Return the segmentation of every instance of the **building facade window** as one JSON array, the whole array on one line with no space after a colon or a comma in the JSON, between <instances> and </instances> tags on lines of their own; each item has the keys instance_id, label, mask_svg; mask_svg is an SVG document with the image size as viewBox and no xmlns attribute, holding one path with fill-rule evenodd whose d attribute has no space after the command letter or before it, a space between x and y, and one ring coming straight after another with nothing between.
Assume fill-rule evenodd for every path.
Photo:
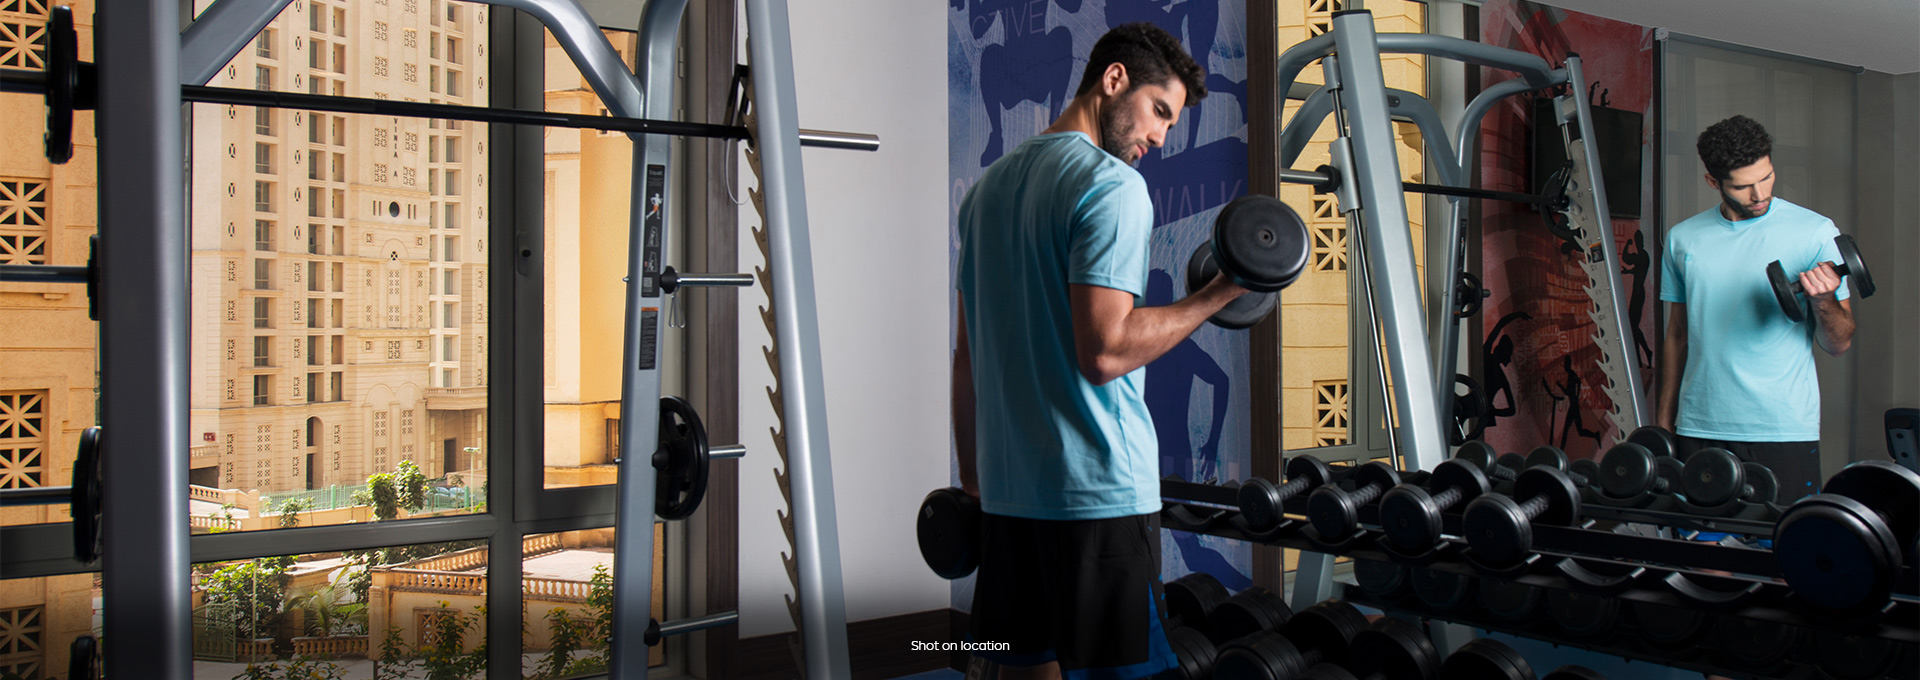
<instances>
[{"instance_id":1,"label":"building facade window","mask_svg":"<svg viewBox=\"0 0 1920 680\"><path fill-rule=\"evenodd\" d=\"M1331 195L1311 197L1311 214L1308 219L1312 245L1311 263L1313 271L1322 272L1347 271L1347 223L1337 209L1337 203Z\"/></svg>"},{"instance_id":2,"label":"building facade window","mask_svg":"<svg viewBox=\"0 0 1920 680\"><path fill-rule=\"evenodd\" d=\"M36 70L45 69L44 44L49 0L0 0L0 67Z\"/></svg>"},{"instance_id":3,"label":"building facade window","mask_svg":"<svg viewBox=\"0 0 1920 680\"><path fill-rule=\"evenodd\" d=\"M1316 447L1340 446L1347 444L1350 438L1349 417L1349 385L1346 379L1314 382L1314 412L1315 416L1314 439Z\"/></svg>"},{"instance_id":4,"label":"building facade window","mask_svg":"<svg viewBox=\"0 0 1920 680\"><path fill-rule=\"evenodd\" d=\"M43 264L48 261L47 248L50 232L48 224L48 187L46 181L32 179L0 177L0 264Z\"/></svg>"},{"instance_id":5,"label":"building facade window","mask_svg":"<svg viewBox=\"0 0 1920 680\"><path fill-rule=\"evenodd\" d=\"M5 609L0 609L0 675L28 678L41 677L45 668L41 665L46 656L44 634L44 606L30 606Z\"/></svg>"},{"instance_id":6,"label":"building facade window","mask_svg":"<svg viewBox=\"0 0 1920 680\"><path fill-rule=\"evenodd\" d=\"M0 392L0 488L22 488L43 486L45 482L47 438L45 432L47 390L15 390ZM5 647L0 645L0 658L4 658Z\"/></svg>"}]
</instances>

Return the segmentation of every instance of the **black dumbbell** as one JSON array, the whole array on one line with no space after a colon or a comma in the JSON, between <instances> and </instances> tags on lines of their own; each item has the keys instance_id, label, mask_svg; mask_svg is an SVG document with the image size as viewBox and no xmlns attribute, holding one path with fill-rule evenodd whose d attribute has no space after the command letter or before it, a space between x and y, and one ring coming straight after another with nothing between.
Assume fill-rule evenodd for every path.
<instances>
[{"instance_id":1,"label":"black dumbbell","mask_svg":"<svg viewBox=\"0 0 1920 680\"><path fill-rule=\"evenodd\" d=\"M1850 236L1842 234L1835 237L1834 241L1843 261L1832 268L1836 275L1843 277L1851 276L1861 298L1871 297L1876 292L1872 277L1860 257L1857 245ZM1796 296L1803 292L1797 276L1791 279L1786 275L1782 263L1777 260L1768 264L1766 271L1771 288L1782 311L1794 322L1803 322L1806 317L1805 308Z\"/></svg>"},{"instance_id":2,"label":"black dumbbell","mask_svg":"<svg viewBox=\"0 0 1920 680\"><path fill-rule=\"evenodd\" d=\"M1903 564L1916 564L1914 552L1920 545L1920 475L1888 461L1872 460L1852 463L1827 480L1822 493L1798 500L1786 511L1774 529L1774 555L1784 580L1793 588L1795 598L1820 612L1845 618L1872 616L1887 604Z\"/></svg>"},{"instance_id":3,"label":"black dumbbell","mask_svg":"<svg viewBox=\"0 0 1920 680\"><path fill-rule=\"evenodd\" d=\"M1415 595L1424 605L1445 612L1456 611L1466 606L1473 596L1476 579L1455 572L1428 568L1412 568L1410 577Z\"/></svg>"},{"instance_id":4,"label":"black dumbbell","mask_svg":"<svg viewBox=\"0 0 1920 680\"><path fill-rule=\"evenodd\" d=\"M1566 473L1550 467L1534 467L1526 470L1516 479L1513 496L1489 494L1477 498L1468 505L1463 517L1464 533L1475 559L1488 566L1505 567L1520 564L1532 550L1532 522L1537 521L1558 526L1573 526L1581 518L1581 497L1578 489Z\"/></svg>"},{"instance_id":5,"label":"black dumbbell","mask_svg":"<svg viewBox=\"0 0 1920 680\"><path fill-rule=\"evenodd\" d=\"M957 579L973 572L979 566L982 516L978 499L956 487L932 490L925 498L917 513L916 530L918 544L924 560L935 573L947 579Z\"/></svg>"},{"instance_id":6,"label":"black dumbbell","mask_svg":"<svg viewBox=\"0 0 1920 680\"><path fill-rule=\"evenodd\" d=\"M1491 484L1483 469L1474 462L1456 457L1442 462L1435 468L1426 488L1409 484L1401 484L1388 491L1380 501L1379 518L1389 546L1406 554L1423 554L1437 544L1443 528L1441 514L1464 501L1490 492Z\"/></svg>"},{"instance_id":7,"label":"black dumbbell","mask_svg":"<svg viewBox=\"0 0 1920 680\"><path fill-rule=\"evenodd\" d=\"M1491 480L1506 481L1513 481L1524 466L1524 458L1514 454L1497 455L1491 446L1482 441L1469 441L1458 449L1453 458L1468 461L1479 467Z\"/></svg>"},{"instance_id":8,"label":"black dumbbell","mask_svg":"<svg viewBox=\"0 0 1920 680\"><path fill-rule=\"evenodd\" d=\"M1439 680L1535 680L1536 676L1524 658L1509 646L1490 638L1477 638L1467 643L1447 657L1441 666Z\"/></svg>"},{"instance_id":9,"label":"black dumbbell","mask_svg":"<svg viewBox=\"0 0 1920 680\"><path fill-rule=\"evenodd\" d=\"M1667 457L1674 457L1677 446L1674 435L1664 428L1652 425L1647 425L1638 428L1628 435L1625 441L1643 446L1656 456Z\"/></svg>"},{"instance_id":10,"label":"black dumbbell","mask_svg":"<svg viewBox=\"0 0 1920 680\"><path fill-rule=\"evenodd\" d=\"M1568 665L1556 669L1545 676L1543 680L1607 680L1606 676L1594 670L1582 666Z\"/></svg>"},{"instance_id":11,"label":"black dumbbell","mask_svg":"<svg viewBox=\"0 0 1920 680\"><path fill-rule=\"evenodd\" d=\"M1352 562L1357 586L1376 600L1391 603L1399 600L1412 593L1411 569L1405 565L1394 562L1356 558Z\"/></svg>"},{"instance_id":12,"label":"black dumbbell","mask_svg":"<svg viewBox=\"0 0 1920 680\"><path fill-rule=\"evenodd\" d=\"M1742 501L1770 503L1776 500L1778 485L1776 478L1768 468L1758 463L1741 461L1726 449L1708 447L1697 451L1688 458L1682 470L1682 489L1689 503L1703 508L1720 509Z\"/></svg>"},{"instance_id":13,"label":"black dumbbell","mask_svg":"<svg viewBox=\"0 0 1920 680\"><path fill-rule=\"evenodd\" d=\"M1594 478L1577 470L1563 450L1551 445L1542 445L1529 452L1525 459L1526 468L1541 467L1548 467L1568 473L1568 477L1573 481L1576 487L1585 488L1593 483Z\"/></svg>"},{"instance_id":14,"label":"black dumbbell","mask_svg":"<svg viewBox=\"0 0 1920 680\"><path fill-rule=\"evenodd\" d=\"M1429 680L1434 677L1440 664L1438 652L1418 626L1403 619L1384 617L1375 621L1354 637L1350 645L1349 661L1346 667L1323 663L1312 667L1301 679L1338 680Z\"/></svg>"},{"instance_id":15,"label":"black dumbbell","mask_svg":"<svg viewBox=\"0 0 1920 680\"><path fill-rule=\"evenodd\" d=\"M1298 455L1288 460L1286 465L1287 483L1279 485L1255 476L1239 488L1237 498L1241 516L1249 527L1257 531L1266 531L1278 526L1284 516L1283 503L1294 496L1327 484L1333 476L1331 467L1311 455Z\"/></svg>"},{"instance_id":16,"label":"black dumbbell","mask_svg":"<svg viewBox=\"0 0 1920 680\"><path fill-rule=\"evenodd\" d=\"M1217 646L1202 632L1189 626L1176 626L1167 630L1166 636L1170 647L1177 659L1177 666L1155 676L1156 680L1207 680L1213 677L1213 669L1217 656Z\"/></svg>"},{"instance_id":17,"label":"black dumbbell","mask_svg":"<svg viewBox=\"0 0 1920 680\"><path fill-rule=\"evenodd\" d=\"M1215 577L1205 572L1192 572L1164 584L1163 590L1168 618L1172 621L1204 633L1207 626L1207 618L1211 612L1230 598L1230 593Z\"/></svg>"},{"instance_id":18,"label":"black dumbbell","mask_svg":"<svg viewBox=\"0 0 1920 680\"><path fill-rule=\"evenodd\" d=\"M1598 487L1603 497L1623 501L1637 500L1649 494L1669 493L1677 489L1682 475L1683 465L1672 456L1658 456L1646 446L1629 441L1616 444L1603 457L1598 478Z\"/></svg>"},{"instance_id":19,"label":"black dumbbell","mask_svg":"<svg viewBox=\"0 0 1920 680\"><path fill-rule=\"evenodd\" d=\"M1214 669L1214 680L1293 680L1302 676L1311 667L1322 662L1343 665L1347 662L1349 645L1367 626L1367 619L1352 604L1336 599L1331 599L1316 604L1300 612L1281 628L1240 638L1221 648Z\"/></svg>"},{"instance_id":20,"label":"black dumbbell","mask_svg":"<svg viewBox=\"0 0 1920 680\"><path fill-rule=\"evenodd\" d=\"M1360 508L1373 501L1388 489L1400 483L1400 474L1390 465L1378 461L1359 466L1351 476L1356 488L1351 492L1331 484L1320 486L1309 495L1306 514L1311 524L1322 540L1339 541L1348 538L1358 528Z\"/></svg>"},{"instance_id":21,"label":"black dumbbell","mask_svg":"<svg viewBox=\"0 0 1920 680\"><path fill-rule=\"evenodd\" d=\"M1210 319L1216 325L1234 329L1250 327L1271 312L1277 302L1277 292L1289 285L1304 271L1311 251L1308 230L1297 212L1280 200L1270 196L1251 194L1233 200L1223 208L1215 220L1211 239L1199 245L1189 260L1186 279L1189 292L1196 291L1220 274L1253 293L1241 296Z\"/></svg>"},{"instance_id":22,"label":"black dumbbell","mask_svg":"<svg viewBox=\"0 0 1920 680\"><path fill-rule=\"evenodd\" d=\"M1479 578L1478 593L1481 606L1489 613L1501 619L1516 622L1531 622L1539 612L1545 595L1543 588L1516 581L1497 578Z\"/></svg>"},{"instance_id":23,"label":"black dumbbell","mask_svg":"<svg viewBox=\"0 0 1920 680\"><path fill-rule=\"evenodd\" d=\"M1252 586L1234 595L1211 610L1208 614L1204 631L1216 645L1224 645L1240 638L1279 629L1287 624L1296 616L1288 604L1278 595L1260 586Z\"/></svg>"}]
</instances>

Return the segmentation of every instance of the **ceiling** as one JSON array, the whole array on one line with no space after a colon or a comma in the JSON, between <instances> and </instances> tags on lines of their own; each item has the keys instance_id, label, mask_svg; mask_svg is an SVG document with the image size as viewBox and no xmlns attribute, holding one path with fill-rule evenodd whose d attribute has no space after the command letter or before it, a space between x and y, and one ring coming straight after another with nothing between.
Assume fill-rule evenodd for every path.
<instances>
[{"instance_id":1,"label":"ceiling","mask_svg":"<svg viewBox=\"0 0 1920 680\"><path fill-rule=\"evenodd\" d=\"M1920 72L1920 0L1546 0L1545 4L1632 23L1710 39L1850 65L1886 73L1901 74Z\"/></svg>"}]
</instances>

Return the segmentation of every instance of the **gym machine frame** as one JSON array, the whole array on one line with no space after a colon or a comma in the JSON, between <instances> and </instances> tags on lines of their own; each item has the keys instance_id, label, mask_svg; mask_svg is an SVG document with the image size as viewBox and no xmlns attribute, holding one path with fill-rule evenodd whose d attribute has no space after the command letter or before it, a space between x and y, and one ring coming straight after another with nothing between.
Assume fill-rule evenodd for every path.
<instances>
[{"instance_id":1,"label":"gym machine frame","mask_svg":"<svg viewBox=\"0 0 1920 680\"><path fill-rule=\"evenodd\" d=\"M1467 197L1546 202L1538 197L1466 188L1481 118L1499 101L1518 94L1583 82L1579 56L1569 56L1564 68L1554 69L1536 55L1454 38L1424 34L1376 34L1369 11L1336 12L1328 32L1290 47L1279 57L1277 93L1289 93L1301 69L1319 59L1327 83L1312 94L1281 131L1280 180L1334 192L1358 250L1356 280L1367 295L1367 309L1385 342L1374 342L1383 384L1389 376L1400 389L1388 393L1399 426L1389 433L1394 456L1406 470L1428 470L1444 459L1448 444L1442 433L1450 426L1458 326L1450 301L1465 244L1462 235ZM1636 365L1632 360L1621 291L1613 283L1618 261L1596 151L1583 141L1594 138L1586 94L1577 86L1555 100L1573 169L1566 214L1582 242L1598 337L1609 382L1604 388L1614 404L1613 423L1625 433L1650 420ZM1418 95L1386 88L1379 56L1384 53L1418 53L1517 72L1521 77L1491 86L1472 101L1459 127L1457 159L1432 105ZM1428 291L1428 323L1424 324L1403 189L1451 196L1443 273ZM1390 119L1413 121L1438 153L1434 163L1446 187L1403 185ZM1330 166L1314 173L1289 168L1329 112L1336 116L1336 139L1330 144ZM1332 557L1303 555L1294 587L1297 597L1320 599L1330 595ZM1432 392L1410 386L1434 384Z\"/></svg>"},{"instance_id":2,"label":"gym machine frame","mask_svg":"<svg viewBox=\"0 0 1920 680\"><path fill-rule=\"evenodd\" d=\"M138 556L141 569L103 569L106 631L117 639L106 658L117 668L147 668L156 678L191 678L190 571L186 498L188 345L187 232L185 206L181 104L189 101L624 130L641 146L633 171L623 370L621 439L630 442L660 441L660 299L680 286L748 285L745 275L681 275L664 266L671 188L669 135L757 139L769 248L775 335L783 352L797 358L779 365L795 546L798 618L806 677L843 677L850 672L805 200L800 145L877 149L877 138L799 130L787 8L781 0L745 0L749 59L758 69L753 82L754 129L671 122L678 33L687 0L653 0L644 7L639 39L640 73L630 72L587 11L574 0L479 0L528 13L548 28L615 118L200 87L251 41L291 0L219 0L178 36L166 27L180 25L178 3L104 0L96 27L97 66L62 62L66 72L8 71L0 76L0 91L46 93L50 102L49 122L65 117L64 133L51 124L47 155L56 163L70 156L71 110L97 107L100 163L102 234L96 260L85 267L8 267L0 279L77 283L96 276L103 294L91 300L101 319L101 419L119 431L148 433L143 456L130 449L104 468L102 485L115 490L102 507L121 507L103 527L103 557ZM611 678L646 678L645 650L661 637L733 623L738 614L725 611L663 625L650 619L656 480L653 456L620 458ZM701 436L698 459L742 455L740 447L707 447Z\"/></svg>"}]
</instances>

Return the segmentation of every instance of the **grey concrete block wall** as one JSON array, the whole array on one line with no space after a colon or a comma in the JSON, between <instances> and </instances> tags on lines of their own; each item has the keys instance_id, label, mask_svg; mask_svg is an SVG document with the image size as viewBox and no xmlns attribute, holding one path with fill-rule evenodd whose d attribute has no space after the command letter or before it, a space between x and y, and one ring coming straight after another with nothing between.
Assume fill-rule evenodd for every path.
<instances>
[{"instance_id":1,"label":"grey concrete block wall","mask_svg":"<svg viewBox=\"0 0 1920 680\"><path fill-rule=\"evenodd\" d=\"M1854 345L1858 370L1854 388L1854 445L1844 458L1827 455L1827 474L1851 460L1886 459L1883 414L1891 407L1920 407L1920 269L1914 265L1920 262L1920 72L1901 75L1867 72L1860 77L1857 113L1857 224L1853 230L1878 288L1874 298L1856 302L1857 331Z\"/></svg>"}]
</instances>

